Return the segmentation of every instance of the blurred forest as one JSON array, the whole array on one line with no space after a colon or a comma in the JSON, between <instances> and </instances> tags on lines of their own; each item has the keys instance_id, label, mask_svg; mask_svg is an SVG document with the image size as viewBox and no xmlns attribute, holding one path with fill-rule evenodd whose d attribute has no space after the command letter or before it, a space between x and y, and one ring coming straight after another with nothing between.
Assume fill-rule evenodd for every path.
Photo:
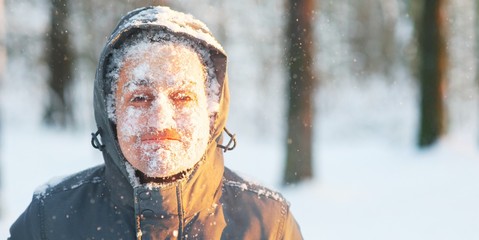
<instances>
[{"instance_id":1,"label":"blurred forest","mask_svg":"<svg viewBox=\"0 0 479 240\"><path fill-rule=\"evenodd\" d=\"M239 1L197 0L193 4L187 1L137 1L85 0L81 1L53 0L5 0L6 40L1 42L7 47L6 79L1 85L13 91L3 93L3 100L15 98L25 102L22 109L5 109L12 114L1 119L16 124L48 124L57 128L93 130L92 91L97 60L109 34L122 15L136 7L161 4L192 14L206 23L229 54L229 68L232 96L231 108L234 112L229 125L238 126L234 131L267 140L281 138L285 143L293 138L287 134L288 93L288 80L294 77L287 71L292 61L287 52L290 34L287 28L292 7L284 1L268 1L246 0ZM472 117L467 110L447 107L463 103L476 108L477 88L477 45L479 34L477 29L479 4L469 1L424 0L420 1L406 0L317 1L310 8L312 44L310 50L312 65L308 90L312 93L311 119L320 114L334 113L336 98L342 98L347 91L334 93L322 89L348 88L352 91L362 91L362 87L377 83L393 88L398 85L411 87L419 110L417 118L409 120L418 125L414 142L422 146L429 146L451 129ZM372 120L359 131L366 131L375 127ZM373 108L383 109L381 101L374 100ZM311 136L318 130L310 124ZM21 118L29 110L28 119ZM242 97L248 91L248 98Z\"/></svg>"}]
</instances>

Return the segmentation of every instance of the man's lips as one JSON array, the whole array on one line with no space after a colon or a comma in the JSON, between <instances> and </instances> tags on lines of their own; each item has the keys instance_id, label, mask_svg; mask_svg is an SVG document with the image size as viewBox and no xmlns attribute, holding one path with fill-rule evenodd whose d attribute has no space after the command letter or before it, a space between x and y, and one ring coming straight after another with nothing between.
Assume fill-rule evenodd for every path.
<instances>
[{"instance_id":1,"label":"man's lips","mask_svg":"<svg viewBox=\"0 0 479 240\"><path fill-rule=\"evenodd\" d=\"M141 136L141 142L158 141L171 140L180 141L181 139L180 135L179 134L176 130L172 129L163 129L165 130L150 132L145 134Z\"/></svg>"}]
</instances>

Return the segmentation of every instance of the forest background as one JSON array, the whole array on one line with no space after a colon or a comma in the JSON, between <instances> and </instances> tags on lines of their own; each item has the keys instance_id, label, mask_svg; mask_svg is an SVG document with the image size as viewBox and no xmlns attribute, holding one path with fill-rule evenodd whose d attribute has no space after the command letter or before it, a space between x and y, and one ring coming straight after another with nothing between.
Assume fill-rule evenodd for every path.
<instances>
[{"instance_id":1,"label":"forest background","mask_svg":"<svg viewBox=\"0 0 479 240\"><path fill-rule=\"evenodd\" d=\"M2 183L0 189L0 238L8 237L8 228L28 204L35 187L54 177L68 174L102 163L100 154L89 146L89 133L95 130L92 107L92 90L97 59L109 33L122 15L136 7L154 4L164 4L181 11L189 12L206 23L228 52L231 93L231 110L228 128L237 134L238 148L226 154L226 165L246 176L281 191L291 201L292 209L307 239L479 239L479 186L478 73L478 2L463 0L455 1L371 0L349 1L312 1L311 17L313 86L311 175L296 184L284 186L284 180L288 141L288 65L288 23L292 7L285 1L262 1L252 0L232 1L210 0L184 1L112 1L6 0L1 2L3 13L0 32L2 36L0 102L1 122L0 165ZM422 97L421 46L433 45L432 41L421 44L421 34L426 29L436 29L443 34L445 64L441 69L441 90L443 128L438 132L437 139L428 144L421 144ZM53 33L69 37L67 48L72 75L62 97L51 84L52 70L50 43ZM424 28L423 14L435 4L441 5L441 25ZM65 118L49 111L61 101L68 102ZM51 28L55 15L64 24ZM60 11L52 15L53 6L59 7Z\"/></svg>"}]
</instances>

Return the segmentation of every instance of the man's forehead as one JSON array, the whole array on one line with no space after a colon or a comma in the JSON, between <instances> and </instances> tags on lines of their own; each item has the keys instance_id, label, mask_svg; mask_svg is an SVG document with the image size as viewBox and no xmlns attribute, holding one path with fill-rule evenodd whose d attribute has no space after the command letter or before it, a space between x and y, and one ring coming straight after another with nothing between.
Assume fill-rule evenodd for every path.
<instances>
[{"instance_id":1,"label":"man's forehead","mask_svg":"<svg viewBox=\"0 0 479 240\"><path fill-rule=\"evenodd\" d=\"M206 80L206 75L205 66L196 52L192 49L186 46L179 44L161 44L150 43L146 44L140 44L132 47L127 53L120 68L120 77L123 81L120 80L120 84L124 90L143 86L146 87L158 85L165 85L169 87L181 86L188 87L194 87L199 84L203 85Z\"/></svg>"},{"instance_id":2,"label":"man's forehead","mask_svg":"<svg viewBox=\"0 0 479 240\"><path fill-rule=\"evenodd\" d=\"M148 60L149 62L170 60L168 61L178 61L187 63L191 61L193 56L200 58L196 49L191 46L178 42L167 42L169 41L161 42L154 42L142 41L140 42L136 42L122 46L123 51L125 60L131 59L142 60Z\"/></svg>"}]
</instances>

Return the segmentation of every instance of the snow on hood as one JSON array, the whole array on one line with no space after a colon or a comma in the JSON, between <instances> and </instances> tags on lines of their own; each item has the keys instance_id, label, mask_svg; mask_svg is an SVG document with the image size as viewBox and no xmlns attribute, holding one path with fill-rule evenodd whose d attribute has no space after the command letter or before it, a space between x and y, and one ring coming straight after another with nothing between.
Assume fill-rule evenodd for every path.
<instances>
[{"instance_id":1,"label":"snow on hood","mask_svg":"<svg viewBox=\"0 0 479 240\"><path fill-rule=\"evenodd\" d=\"M147 8L135 15L136 11L132 11L126 15L135 14L129 20L120 24L119 29L126 29L132 27L138 27L147 23L153 25L159 25L164 26L170 30L177 33L184 33L196 39L199 39L208 43L220 51L224 52L223 48L211 34L210 31L204 23L194 18L192 15L174 11L167 7L156 6L156 7Z\"/></svg>"}]
</instances>

